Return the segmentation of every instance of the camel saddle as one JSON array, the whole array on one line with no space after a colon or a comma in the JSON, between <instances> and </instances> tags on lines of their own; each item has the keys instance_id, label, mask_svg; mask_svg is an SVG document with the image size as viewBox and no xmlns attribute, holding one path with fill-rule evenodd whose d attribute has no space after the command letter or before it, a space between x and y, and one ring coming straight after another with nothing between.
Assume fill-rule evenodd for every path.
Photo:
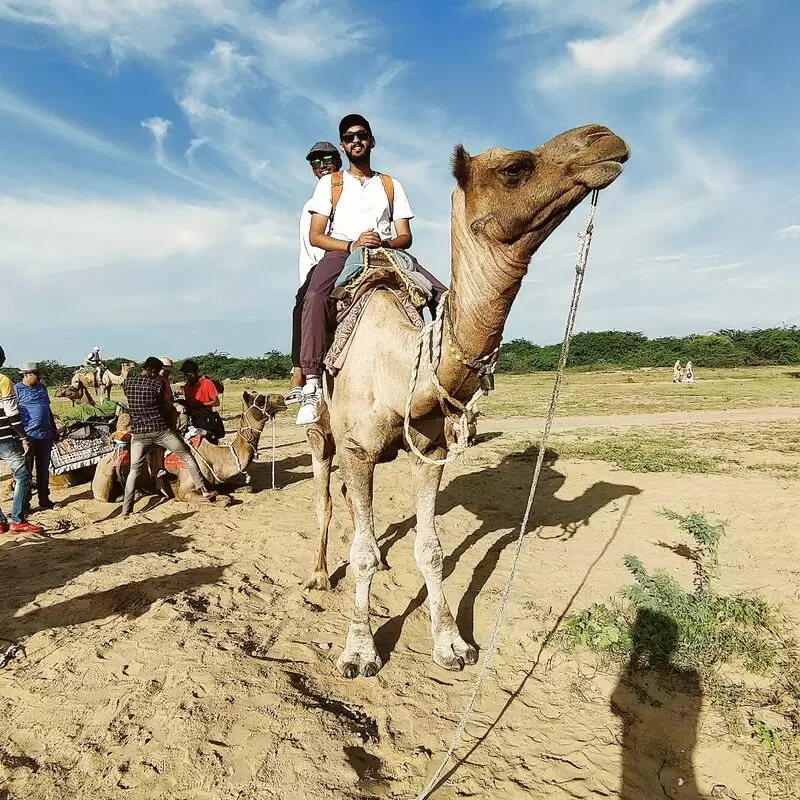
<instances>
[{"instance_id":1,"label":"camel saddle","mask_svg":"<svg viewBox=\"0 0 800 800\"><path fill-rule=\"evenodd\" d=\"M164 464L165 468L171 472L186 469L186 465L182 459L177 455L167 450L165 454ZM188 440L188 445L194 450L198 449L204 438L200 433Z\"/></svg>"},{"instance_id":2,"label":"camel saddle","mask_svg":"<svg viewBox=\"0 0 800 800\"><path fill-rule=\"evenodd\" d=\"M421 312L433 299L432 287L425 277L414 268L416 263L412 257L402 251L395 251L385 248L369 249L359 247L350 255L331 295L335 325L327 354L324 361L328 373L334 376L340 371L346 359L350 343L372 294L379 290L391 291L411 323L420 330L424 324Z\"/></svg>"}]
</instances>

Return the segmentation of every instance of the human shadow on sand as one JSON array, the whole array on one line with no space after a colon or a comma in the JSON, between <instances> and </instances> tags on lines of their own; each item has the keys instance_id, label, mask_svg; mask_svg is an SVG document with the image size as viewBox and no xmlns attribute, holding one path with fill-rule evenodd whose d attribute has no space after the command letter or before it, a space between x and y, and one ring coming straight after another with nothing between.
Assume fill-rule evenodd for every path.
<instances>
[{"instance_id":1,"label":"human shadow on sand","mask_svg":"<svg viewBox=\"0 0 800 800\"><path fill-rule=\"evenodd\" d=\"M670 662L678 641L678 629L673 619L659 612L643 609L638 612L632 635L632 654L611 697L611 709L622 721L622 774L619 800L651 800L656 797L667 797L676 800L704 800L697 785L692 759L695 747L702 702L702 688L699 674L694 669L677 669Z\"/></svg>"},{"instance_id":2,"label":"human shadow on sand","mask_svg":"<svg viewBox=\"0 0 800 800\"><path fill-rule=\"evenodd\" d=\"M153 553L170 556L185 551L188 545L187 537L174 534L195 511L172 515L161 521L134 524L117 532L96 538L75 540L58 537L35 537L10 541L0 550L0 637L8 639L31 635L43 629L102 618L134 597L155 599L196 585L215 581L217 568L187 570L176 574L120 586L106 592L83 596L52 606L35 609L22 617L15 617L16 612L42 593L66 585L82 574L107 565L121 562L131 556Z\"/></svg>"},{"instance_id":3,"label":"human shadow on sand","mask_svg":"<svg viewBox=\"0 0 800 800\"><path fill-rule=\"evenodd\" d=\"M437 517L460 506L475 516L478 523L443 560L443 579L451 575L463 555L486 537L499 533L474 569L470 582L458 605L456 619L461 634L467 641L474 643L474 608L477 598L496 568L502 554L517 538L519 519L526 503L534 466L538 455L538 447L532 446L523 452L508 455L498 465L457 476L440 491L437 501ZM623 497L640 494L638 487L600 481L591 486L581 495L569 501L554 497L567 478L553 467L558 457L557 452L547 449L529 524L529 531L543 527L560 529L560 533L549 535L540 531L536 535L546 539L570 539L589 524L590 518L605 506ZM404 611L384 624L375 634L376 645L383 660L387 661L397 644L405 621L426 600L427 592L424 584ZM385 560L394 544L407 535L416 521L412 516L397 525L390 526L379 542L382 556Z\"/></svg>"}]
</instances>

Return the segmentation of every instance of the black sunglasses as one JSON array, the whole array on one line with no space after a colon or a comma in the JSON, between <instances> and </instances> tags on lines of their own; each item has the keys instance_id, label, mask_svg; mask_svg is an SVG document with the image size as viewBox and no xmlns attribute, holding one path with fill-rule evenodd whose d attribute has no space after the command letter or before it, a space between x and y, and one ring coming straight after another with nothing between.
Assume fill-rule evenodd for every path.
<instances>
[{"instance_id":1,"label":"black sunglasses","mask_svg":"<svg viewBox=\"0 0 800 800\"><path fill-rule=\"evenodd\" d=\"M362 131L357 131L343 134L341 138L343 142L348 143L352 143L357 139L361 141L368 141L371 137L371 132L364 130L360 130Z\"/></svg>"},{"instance_id":2,"label":"black sunglasses","mask_svg":"<svg viewBox=\"0 0 800 800\"><path fill-rule=\"evenodd\" d=\"M326 165L336 163L339 157L333 154L329 154L318 158L311 159L309 163L311 164L312 168L318 168L323 165Z\"/></svg>"}]
</instances>

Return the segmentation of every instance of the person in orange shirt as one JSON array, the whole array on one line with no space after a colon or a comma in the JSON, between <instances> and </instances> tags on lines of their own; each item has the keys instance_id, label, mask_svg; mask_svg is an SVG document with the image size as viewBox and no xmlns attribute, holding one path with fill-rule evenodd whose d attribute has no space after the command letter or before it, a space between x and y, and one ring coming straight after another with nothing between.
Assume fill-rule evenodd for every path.
<instances>
[{"instance_id":1,"label":"person in orange shirt","mask_svg":"<svg viewBox=\"0 0 800 800\"><path fill-rule=\"evenodd\" d=\"M219 405L219 392L214 382L205 376L201 376L198 363L193 360L186 360L181 367L181 371L186 381L183 388L185 404L190 418L195 426L207 432L209 441L215 443L225 435L224 424L221 417L216 409Z\"/></svg>"}]
</instances>

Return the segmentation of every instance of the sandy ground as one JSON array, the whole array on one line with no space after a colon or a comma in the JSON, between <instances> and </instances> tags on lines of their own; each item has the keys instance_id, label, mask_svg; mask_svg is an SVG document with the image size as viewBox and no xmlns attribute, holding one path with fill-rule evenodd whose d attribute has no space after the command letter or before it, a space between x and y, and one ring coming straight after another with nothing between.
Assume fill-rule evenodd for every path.
<instances>
[{"instance_id":1,"label":"sandy ground","mask_svg":"<svg viewBox=\"0 0 800 800\"><path fill-rule=\"evenodd\" d=\"M39 800L67 797L212 800L415 798L442 758L477 674L476 666L454 675L433 665L424 590L413 560L413 519L405 455L377 471L376 527L390 570L378 574L373 585L373 627L385 666L376 678L347 681L335 669L351 608L353 581L346 564L350 525L338 496L330 549L335 590L304 594L299 586L312 569L316 540L309 461L295 427L286 419L279 426L278 491L271 491L268 452L252 468L256 491L225 510L143 498L133 523L107 517L112 507L94 503L87 485L55 493L67 508L40 515L52 530L60 522L68 532L21 539L5 538L0 549L0 637L24 642L26 652L0 672L0 797ZM436 794L436 798L708 798L716 785L752 799L746 735L730 738L706 699L657 681L635 683L588 655L566 652L552 632L564 614L609 597L629 580L621 558L633 551L648 565L674 569L690 584L692 565L669 548L682 542L677 526L658 514L664 508L699 511L729 521L722 551L723 584L731 591L758 592L796 616L800 610L797 523L800 500L797 484L764 476L627 474L603 463L556 462L546 466L497 656L460 754L467 759ZM533 455L507 433L474 446L460 463L447 469L439 503L447 595L465 637L485 646L497 610L533 468ZM4 482L0 500L7 509L9 492Z\"/></svg>"}]
</instances>

